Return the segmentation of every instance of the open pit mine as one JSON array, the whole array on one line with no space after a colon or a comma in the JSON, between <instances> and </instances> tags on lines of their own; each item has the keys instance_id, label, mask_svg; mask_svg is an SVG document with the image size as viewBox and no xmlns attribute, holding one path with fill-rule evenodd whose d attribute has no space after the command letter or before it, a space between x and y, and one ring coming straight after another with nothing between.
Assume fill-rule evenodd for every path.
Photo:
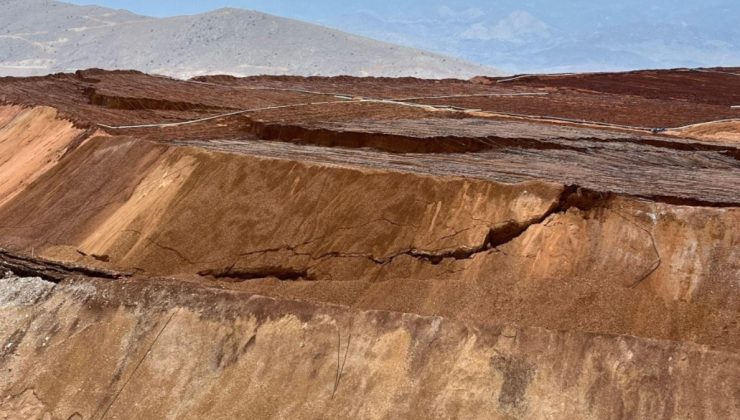
<instances>
[{"instance_id":1,"label":"open pit mine","mask_svg":"<svg viewBox=\"0 0 740 420\"><path fill-rule=\"evenodd\" d=\"M92 70L30 78L0 78L0 414L0 418L77 419L211 418L718 419L740 419L740 68L449 80L208 76L185 81L135 72Z\"/></svg>"}]
</instances>

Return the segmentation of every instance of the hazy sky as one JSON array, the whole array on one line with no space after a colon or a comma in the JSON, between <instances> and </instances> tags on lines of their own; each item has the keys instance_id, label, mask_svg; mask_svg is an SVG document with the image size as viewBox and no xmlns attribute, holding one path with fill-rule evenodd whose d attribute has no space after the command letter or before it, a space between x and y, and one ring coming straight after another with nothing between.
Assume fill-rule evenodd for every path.
<instances>
[{"instance_id":1,"label":"hazy sky","mask_svg":"<svg viewBox=\"0 0 740 420\"><path fill-rule=\"evenodd\" d=\"M175 0L94 0L71 2L127 9L144 15L161 16L201 13L224 7L240 7L307 21L382 40L430 50L497 67L510 72L616 70L639 68L691 67L740 65L740 1L736 0L441 0L223 0L209 1Z\"/></svg>"}]
</instances>

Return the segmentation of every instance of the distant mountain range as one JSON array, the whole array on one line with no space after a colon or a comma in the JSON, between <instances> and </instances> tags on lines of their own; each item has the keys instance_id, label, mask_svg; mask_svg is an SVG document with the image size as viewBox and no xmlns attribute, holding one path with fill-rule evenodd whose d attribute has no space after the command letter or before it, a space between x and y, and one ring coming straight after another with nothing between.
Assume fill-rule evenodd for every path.
<instances>
[{"instance_id":1,"label":"distant mountain range","mask_svg":"<svg viewBox=\"0 0 740 420\"><path fill-rule=\"evenodd\" d=\"M367 5L361 10L351 10L349 5L343 9L337 5L335 15L310 19L325 25L386 41L451 55L467 60L493 66L508 73L612 71L651 68L740 66L740 3L736 0L709 0L680 2L675 0L628 0L612 1L574 0L556 2L551 0L407 0L401 9ZM292 6L300 0L283 0ZM305 15L308 20L307 12L301 11L296 16ZM373 3L386 5L379 0Z\"/></svg>"},{"instance_id":2,"label":"distant mountain range","mask_svg":"<svg viewBox=\"0 0 740 420\"><path fill-rule=\"evenodd\" d=\"M378 41L303 22L240 9L223 9L200 15L159 18L145 17L125 11L92 6L80 6L48 0L0 0L0 75L26 76L71 71L84 68L131 69L183 78L207 74L222 73L242 76L264 74L384 76L411 76L427 78L468 78L478 75L494 75L499 73L491 68L420 50Z\"/></svg>"}]
</instances>

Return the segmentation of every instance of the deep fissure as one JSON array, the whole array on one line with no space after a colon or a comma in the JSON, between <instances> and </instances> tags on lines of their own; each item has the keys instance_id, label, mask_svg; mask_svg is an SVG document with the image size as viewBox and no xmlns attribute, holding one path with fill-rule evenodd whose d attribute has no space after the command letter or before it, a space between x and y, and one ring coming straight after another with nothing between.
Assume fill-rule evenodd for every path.
<instances>
[{"instance_id":1,"label":"deep fissure","mask_svg":"<svg viewBox=\"0 0 740 420\"><path fill-rule=\"evenodd\" d=\"M524 222L508 221L499 226L489 230L481 245L471 248L460 248L443 252L433 252L414 250L407 251L399 255L409 255L413 257L426 260L437 265L446 259L454 259L459 260L472 258L474 255L500 247L516 239L526 232L531 226L541 224L552 215L563 213L572 208L576 208L583 211L587 211L597 207L603 206L612 195L582 188L575 185L565 187L558 200L544 213L538 217ZM388 259L385 263L392 261L396 256Z\"/></svg>"},{"instance_id":2,"label":"deep fissure","mask_svg":"<svg viewBox=\"0 0 740 420\"><path fill-rule=\"evenodd\" d=\"M237 268L231 267L224 269L214 269L204 270L198 273L202 277L211 277L217 279L229 279L235 281L242 281L271 278L276 278L282 281L309 281L313 280L306 269L295 269L277 266L270 266L266 267L246 268Z\"/></svg>"}]
</instances>

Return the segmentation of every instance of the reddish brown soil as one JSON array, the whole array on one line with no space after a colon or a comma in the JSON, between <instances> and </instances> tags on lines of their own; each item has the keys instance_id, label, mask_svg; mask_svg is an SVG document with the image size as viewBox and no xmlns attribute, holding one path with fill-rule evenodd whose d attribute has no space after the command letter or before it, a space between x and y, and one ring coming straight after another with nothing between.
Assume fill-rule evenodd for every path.
<instances>
[{"instance_id":1,"label":"reddish brown soil","mask_svg":"<svg viewBox=\"0 0 740 420\"><path fill-rule=\"evenodd\" d=\"M651 70L622 73L579 74L556 76L538 76L524 77L508 82L518 86L549 87L566 87L596 92L639 96L650 99L676 100L726 106L737 105L740 100L740 82L737 78L739 68L726 68L722 69L660 70Z\"/></svg>"},{"instance_id":2,"label":"reddish brown soil","mask_svg":"<svg viewBox=\"0 0 740 420\"><path fill-rule=\"evenodd\" d=\"M391 285L401 275L384 267L397 257L433 262L471 258L491 246L481 225L466 226L454 210L471 199L456 196L460 177L482 186L528 182L541 188L579 186L601 198L622 197L634 206L644 200L652 206L715 207L718 227L734 223L739 202L740 169L738 143L724 139L732 125L722 124L722 138L705 141L652 133L646 127L724 119L736 112L725 105L737 98L736 77L719 71L671 71L467 81L452 80L262 77L240 79L218 76L181 81L133 72L91 70L39 78L0 79L0 97L10 104L57 107L60 115L102 137L91 137L80 149L70 143L66 156L0 209L2 242L22 250L45 246L49 256L83 261L152 273L253 280L265 277L305 281L290 286L268 283L260 292L290 288L290 296L351 303L360 302L407 311L447 315L461 304L424 303L400 290L397 299L380 299L373 282L385 277ZM412 218L427 218L442 238L455 238L454 244L410 247L403 239L422 233L401 233L392 229L421 229ZM490 231L507 239L554 213L533 218L526 212ZM226 214L266 236L233 237L230 228L217 235L213 226ZM412 207L431 188L443 189L428 202L452 207L443 223L427 207ZM333 222L313 220L316 211L304 206L325 194L341 200L323 210ZM256 260L237 261L245 267L218 265L242 252L274 248L289 255L271 251ZM297 251L293 242L308 230L325 231L308 254ZM687 293L683 284L677 292L668 272L654 280L660 293L676 296ZM591 212L589 203L580 217L610 223L625 210L610 207L611 216ZM689 224L679 210L666 221L671 232ZM591 232L572 252L584 252L605 233ZM348 277L364 280L325 288L321 280ZM421 268L409 268L403 288L425 280L419 278ZM305 256L331 260L328 268L306 267ZM375 227L374 211L389 202L383 227ZM702 263L727 276L727 268L706 255ZM640 236L628 222L616 236ZM654 259L649 248L638 253L648 266ZM697 242L686 232L677 234L682 245ZM383 174L388 191L368 174ZM698 276L696 268L681 268L681 275ZM508 194L496 206L512 209ZM332 236L357 229L359 237ZM567 325L570 315L546 324ZM685 249L669 249L680 262ZM306 189L300 199L292 181ZM622 274L633 265L618 261ZM629 217L645 219L641 209ZM305 174L290 181L299 167ZM423 187L426 177L439 181ZM463 275L475 284L478 275ZM360 247L346 256L346 247ZM479 195L491 190L478 185ZM434 271L431 278L450 275ZM707 85L722 85L722 93ZM202 260L219 264L194 264ZM640 243L618 246L643 247Z\"/></svg>"},{"instance_id":3,"label":"reddish brown soil","mask_svg":"<svg viewBox=\"0 0 740 420\"><path fill-rule=\"evenodd\" d=\"M0 99L11 103L55 106L77 121L110 124L134 124L185 120L229 111L310 102L336 101L335 95L361 96L369 98L407 100L414 102L479 109L493 112L569 118L649 128L678 126L740 116L731 106L740 104L740 80L726 70L711 71L659 71L550 77L534 76L510 80L492 80L486 84L473 81L335 77L331 78L265 77L236 78L223 76L204 77L188 82L133 72L91 70L38 78L0 78ZM275 118L290 116L307 123L316 118L326 121L326 115L315 114L313 108L270 113ZM379 106L370 114L377 119L394 118L399 111L398 106ZM368 110L358 109L338 110L340 115L368 116ZM469 97L433 98L458 95L477 95ZM506 96L533 94L537 96Z\"/></svg>"},{"instance_id":4,"label":"reddish brown soil","mask_svg":"<svg viewBox=\"0 0 740 420\"><path fill-rule=\"evenodd\" d=\"M646 98L633 91L627 94L606 93L585 91L569 88L559 87L549 95L542 97L507 97L491 99L486 98L442 99L425 101L426 103L445 104L475 108L491 111L519 114L550 116L652 128L674 127L724 118L733 118L740 117L740 112L729 108L729 106L662 98Z\"/></svg>"},{"instance_id":5,"label":"reddish brown soil","mask_svg":"<svg viewBox=\"0 0 740 420\"><path fill-rule=\"evenodd\" d=\"M444 407L425 417L438 417L453 405L472 404L460 417L537 418L543 407L561 418L736 418L740 409L730 403L738 388L740 249L740 144L736 120L717 122L737 115L729 105L739 97L736 69L460 80L259 77L242 79L218 76L182 81L130 72L85 71L38 78L0 79L0 141L7 151L0 170L0 248L0 266L59 282L43 299L30 293L19 307L11 279L0 285L10 306L0 306L0 370L12 372L0 388L0 416L17 408L40 414L46 404L59 418L95 417L117 389L120 407L139 406L143 417L210 417L214 395L203 394L205 380L224 401L258 402L279 394L273 406L252 413L255 418L290 405L298 417L317 417L319 399L332 407L366 407L355 394L336 389L340 377L339 350L350 353L345 387L406 398L394 390L427 390L413 403L421 406L444 395ZM129 391L166 390L162 398L120 392L133 376ZM368 410L400 406L383 395ZM650 129L708 121L713 123L664 131ZM325 411L340 417L365 417L356 411ZM244 327L253 321L262 324L251 338ZM207 405L197 410L181 402L199 399ZM246 409L219 415L243 418ZM225 373L224 364L242 367Z\"/></svg>"}]
</instances>

